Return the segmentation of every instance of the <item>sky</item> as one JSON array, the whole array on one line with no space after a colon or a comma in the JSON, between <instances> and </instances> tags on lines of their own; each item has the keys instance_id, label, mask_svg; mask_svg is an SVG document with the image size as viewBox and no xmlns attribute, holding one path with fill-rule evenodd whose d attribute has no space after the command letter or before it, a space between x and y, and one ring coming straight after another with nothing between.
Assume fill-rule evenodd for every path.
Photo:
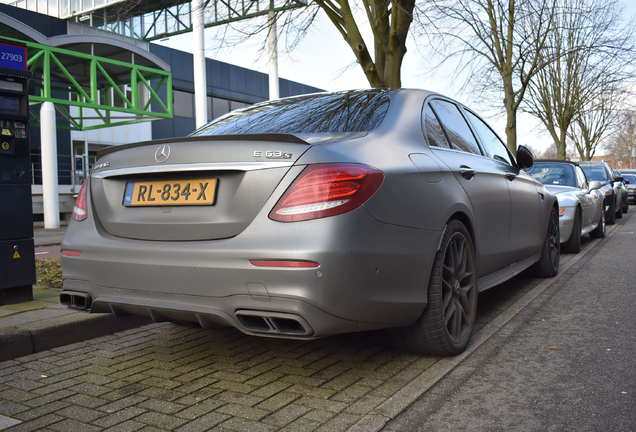
<instances>
[{"instance_id":1,"label":"sky","mask_svg":"<svg viewBox=\"0 0 636 432\"><path fill-rule=\"evenodd\" d=\"M349 89L369 88L368 83L361 69L355 60L349 47L322 11L301 42L290 50L286 49L283 37L279 42L279 76L330 91ZM505 117L493 106L492 101L486 102L464 85L464 79L455 73L455 65L439 65L440 59L423 39L411 37L407 43L407 51L402 68L402 87L432 90L458 100L480 113L504 139ZM264 47L266 36L265 31L247 38L241 33L263 22L260 17L249 21L228 26L208 28L205 32L206 56L211 58L267 73L268 63ZM530 115L521 112L518 117L518 143L528 145L537 150L544 150L553 144L549 136L539 121ZM156 43L180 49L191 45L192 34L182 34ZM626 19L636 16L636 0L624 0ZM369 45L371 31L367 28L361 28L362 33Z\"/></svg>"}]
</instances>

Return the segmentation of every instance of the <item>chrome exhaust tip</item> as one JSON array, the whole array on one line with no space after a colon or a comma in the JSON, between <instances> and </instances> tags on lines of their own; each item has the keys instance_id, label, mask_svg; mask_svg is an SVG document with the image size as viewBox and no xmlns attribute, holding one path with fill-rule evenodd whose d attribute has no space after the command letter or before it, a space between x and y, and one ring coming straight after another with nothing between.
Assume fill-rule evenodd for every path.
<instances>
[{"instance_id":1,"label":"chrome exhaust tip","mask_svg":"<svg viewBox=\"0 0 636 432\"><path fill-rule=\"evenodd\" d=\"M247 310L238 310L235 314L237 320L242 328L251 333L262 333L279 335L298 336L307 336L312 335L313 331L307 322L299 316L292 314L265 311Z\"/></svg>"},{"instance_id":2,"label":"chrome exhaust tip","mask_svg":"<svg viewBox=\"0 0 636 432\"><path fill-rule=\"evenodd\" d=\"M89 310L92 305L92 299L90 295L86 293L70 291L62 291L60 294L60 303L74 309L85 310Z\"/></svg>"}]
</instances>

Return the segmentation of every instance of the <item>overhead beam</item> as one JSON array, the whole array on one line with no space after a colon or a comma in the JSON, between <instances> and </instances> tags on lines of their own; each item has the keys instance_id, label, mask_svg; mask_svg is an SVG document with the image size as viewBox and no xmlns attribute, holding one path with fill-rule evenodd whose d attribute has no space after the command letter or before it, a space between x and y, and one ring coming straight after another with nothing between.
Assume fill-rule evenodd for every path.
<instances>
[{"instance_id":1,"label":"overhead beam","mask_svg":"<svg viewBox=\"0 0 636 432\"><path fill-rule=\"evenodd\" d=\"M157 3L143 2L144 9L125 8L121 4L108 7L90 13L99 14L100 20L91 19L83 21L92 25L97 28L133 38L151 41L190 32L194 29L191 17L194 11L193 2L174 1ZM203 0L206 5L203 15L203 23L206 28L227 24L247 19L307 6L307 0L213 0L207 1ZM148 11L147 4L152 4L152 10ZM79 20L79 15L74 17Z\"/></svg>"},{"instance_id":2,"label":"overhead beam","mask_svg":"<svg viewBox=\"0 0 636 432\"><path fill-rule=\"evenodd\" d=\"M58 126L78 130L95 129L173 117L172 73L163 70L56 47L0 36L0 39L27 46L29 55L28 69L33 75L31 87L35 92L29 96L30 105L52 102L59 111L61 107L67 107L62 114L69 120L68 124ZM128 120L117 119L117 116L111 116L112 112L129 114ZM81 74L68 67L69 63L82 68ZM90 124L85 124L87 109L93 120ZM119 100L119 104L110 96L111 92ZM59 96L61 88L64 96Z\"/></svg>"}]
</instances>

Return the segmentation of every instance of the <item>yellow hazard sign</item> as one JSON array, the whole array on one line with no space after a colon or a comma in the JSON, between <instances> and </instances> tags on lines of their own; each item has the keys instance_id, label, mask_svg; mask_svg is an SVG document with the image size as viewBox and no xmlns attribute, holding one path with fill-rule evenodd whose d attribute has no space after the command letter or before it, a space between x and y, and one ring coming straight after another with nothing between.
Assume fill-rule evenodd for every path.
<instances>
[{"instance_id":1,"label":"yellow hazard sign","mask_svg":"<svg viewBox=\"0 0 636 432\"><path fill-rule=\"evenodd\" d=\"M18 250L14 250L12 257L12 259L21 259L22 257Z\"/></svg>"},{"instance_id":2,"label":"yellow hazard sign","mask_svg":"<svg viewBox=\"0 0 636 432\"><path fill-rule=\"evenodd\" d=\"M12 131L9 129L4 128L3 127L1 135L2 134L4 136L12 136Z\"/></svg>"},{"instance_id":3,"label":"yellow hazard sign","mask_svg":"<svg viewBox=\"0 0 636 432\"><path fill-rule=\"evenodd\" d=\"M8 151L10 148L10 144L8 142L4 141L0 144L0 148L4 151Z\"/></svg>"}]
</instances>

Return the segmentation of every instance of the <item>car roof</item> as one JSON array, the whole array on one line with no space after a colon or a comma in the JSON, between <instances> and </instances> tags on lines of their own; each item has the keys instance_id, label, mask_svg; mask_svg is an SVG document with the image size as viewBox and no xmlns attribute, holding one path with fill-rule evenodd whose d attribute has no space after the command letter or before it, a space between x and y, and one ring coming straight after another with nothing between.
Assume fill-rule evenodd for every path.
<instances>
[{"instance_id":1,"label":"car roof","mask_svg":"<svg viewBox=\"0 0 636 432\"><path fill-rule=\"evenodd\" d=\"M561 163L568 164L576 166L579 166L579 163L574 161L563 160L553 159L536 159L535 162L536 163L546 162L551 163Z\"/></svg>"},{"instance_id":2,"label":"car roof","mask_svg":"<svg viewBox=\"0 0 636 432\"><path fill-rule=\"evenodd\" d=\"M608 166L607 162L605 161L581 161L580 160L579 165L594 165L598 166L602 165L604 166Z\"/></svg>"}]
</instances>

